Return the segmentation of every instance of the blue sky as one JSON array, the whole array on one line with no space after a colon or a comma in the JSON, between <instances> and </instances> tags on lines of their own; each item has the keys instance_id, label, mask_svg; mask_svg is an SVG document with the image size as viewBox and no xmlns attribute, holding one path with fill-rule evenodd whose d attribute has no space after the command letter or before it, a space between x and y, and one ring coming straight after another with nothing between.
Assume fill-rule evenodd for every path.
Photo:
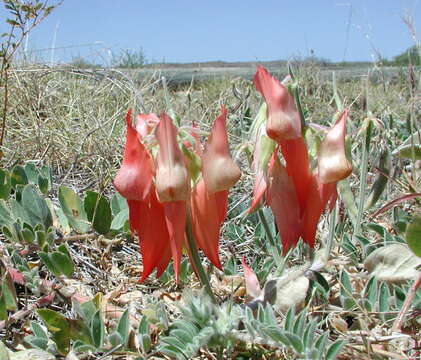
<instances>
[{"instance_id":1,"label":"blue sky","mask_svg":"<svg viewBox=\"0 0 421 360\"><path fill-rule=\"evenodd\" d=\"M58 48L54 51L39 51L45 60L68 61L73 57L82 56L91 61L108 63L111 52L115 54L124 49L138 50L142 48L149 62L161 61L170 62L191 62L212 60L235 61L258 61L306 57L313 49L316 56L336 61L347 60L372 60L376 50L384 57L390 58L415 44L407 27L401 18L407 13L413 17L417 30L421 30L421 0L235 0L64 0L62 5L32 32L27 43L27 50L51 48L53 44ZM6 19L6 10L0 9L0 17ZM1 32L7 30L5 22L1 20Z\"/></svg>"}]
</instances>

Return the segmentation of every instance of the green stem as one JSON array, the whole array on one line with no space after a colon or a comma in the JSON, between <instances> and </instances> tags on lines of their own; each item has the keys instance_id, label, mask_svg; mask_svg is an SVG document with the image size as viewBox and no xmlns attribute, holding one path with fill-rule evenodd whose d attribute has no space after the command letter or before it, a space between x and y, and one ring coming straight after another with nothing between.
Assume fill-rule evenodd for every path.
<instances>
[{"instance_id":1,"label":"green stem","mask_svg":"<svg viewBox=\"0 0 421 360\"><path fill-rule=\"evenodd\" d=\"M361 223L364 211L365 203L365 195L367 179L368 164L368 160L370 147L372 128L372 121L369 119L367 119L368 123L366 125L365 137L364 141L362 157L360 173L359 201L358 206L358 211L352 238L354 242L356 236L361 234Z\"/></svg>"},{"instance_id":2,"label":"green stem","mask_svg":"<svg viewBox=\"0 0 421 360\"><path fill-rule=\"evenodd\" d=\"M259 208L257 212L259 219L263 226L265 232L270 244L274 247L276 246L276 244L271 232L265 216L262 208Z\"/></svg>"},{"instance_id":3,"label":"green stem","mask_svg":"<svg viewBox=\"0 0 421 360\"><path fill-rule=\"evenodd\" d=\"M302 107L300 98L298 84L293 91L294 95L294 99L296 103L297 108L300 116L301 124L303 131L304 132L306 128L306 122L303 109Z\"/></svg>"},{"instance_id":4,"label":"green stem","mask_svg":"<svg viewBox=\"0 0 421 360\"><path fill-rule=\"evenodd\" d=\"M257 212L259 219L262 224L268 240L269 244L266 248L267 252L273 257L274 261L267 274L268 275L273 266L276 264L277 268L276 273L279 277L282 273L285 265L285 260L279 255L278 248L270 230L269 225L266 219L264 212L261 207Z\"/></svg>"},{"instance_id":5,"label":"green stem","mask_svg":"<svg viewBox=\"0 0 421 360\"><path fill-rule=\"evenodd\" d=\"M333 245L335 233L336 220L337 204L335 203L334 207L331 212L330 217L329 231L329 235L327 241L325 245L325 258L326 264L328 260L329 260Z\"/></svg>"},{"instance_id":6,"label":"green stem","mask_svg":"<svg viewBox=\"0 0 421 360\"><path fill-rule=\"evenodd\" d=\"M340 97L337 87L336 76L336 74L333 70L332 75L332 82L333 88L334 98L338 111L338 112L342 113L343 111L343 103Z\"/></svg>"},{"instance_id":7,"label":"green stem","mask_svg":"<svg viewBox=\"0 0 421 360\"><path fill-rule=\"evenodd\" d=\"M190 257L193 266L196 271L200 281L202 285L213 302L216 304L217 302L212 290L208 277L202 265L194 238L190 216L188 213L186 223L186 232L189 249Z\"/></svg>"}]
</instances>

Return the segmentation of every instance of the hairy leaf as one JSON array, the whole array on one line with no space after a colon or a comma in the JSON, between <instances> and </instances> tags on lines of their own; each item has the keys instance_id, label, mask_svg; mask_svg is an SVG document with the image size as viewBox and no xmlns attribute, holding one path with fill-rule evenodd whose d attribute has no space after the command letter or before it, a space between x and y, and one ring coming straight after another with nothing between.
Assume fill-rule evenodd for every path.
<instances>
[{"instance_id":1,"label":"hairy leaf","mask_svg":"<svg viewBox=\"0 0 421 360\"><path fill-rule=\"evenodd\" d=\"M98 348L102 346L104 339L105 329L104 322L102 317L101 310L98 310L93 317L91 321L90 328L91 335L94 345Z\"/></svg>"},{"instance_id":2,"label":"hairy leaf","mask_svg":"<svg viewBox=\"0 0 421 360\"><path fill-rule=\"evenodd\" d=\"M10 174L6 171L2 169L0 169L0 199L2 199L6 200L9 198L11 190L12 185L11 184L11 179Z\"/></svg>"},{"instance_id":3,"label":"hairy leaf","mask_svg":"<svg viewBox=\"0 0 421 360\"><path fill-rule=\"evenodd\" d=\"M110 229L112 219L112 215L110 206L108 200L103 196L95 192L91 191L87 191L86 196L84 200L84 207L87 214L88 220L92 222L92 225L95 230L101 234L106 234Z\"/></svg>"},{"instance_id":4,"label":"hairy leaf","mask_svg":"<svg viewBox=\"0 0 421 360\"><path fill-rule=\"evenodd\" d=\"M89 224L87 219L87 215L82 202L78 195L71 189L63 186L59 188L59 192L58 197L63 211L69 223L76 232L81 233L86 233L89 229Z\"/></svg>"},{"instance_id":5,"label":"hairy leaf","mask_svg":"<svg viewBox=\"0 0 421 360\"><path fill-rule=\"evenodd\" d=\"M415 217L412 222L408 225L406 230L405 237L407 243L409 247L413 252L416 255L421 258L421 217Z\"/></svg>"},{"instance_id":6,"label":"hairy leaf","mask_svg":"<svg viewBox=\"0 0 421 360\"><path fill-rule=\"evenodd\" d=\"M393 282L401 282L414 279L419 273L415 268L421 264L421 259L414 255L406 245L396 243L381 247L372 252L365 260L364 265L368 272L380 281Z\"/></svg>"}]
</instances>

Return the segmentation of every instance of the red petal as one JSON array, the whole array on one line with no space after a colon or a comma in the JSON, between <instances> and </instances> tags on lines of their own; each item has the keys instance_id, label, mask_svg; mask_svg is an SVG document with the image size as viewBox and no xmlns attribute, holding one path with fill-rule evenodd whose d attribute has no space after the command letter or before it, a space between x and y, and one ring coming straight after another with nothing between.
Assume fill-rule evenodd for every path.
<instances>
[{"instance_id":1,"label":"red petal","mask_svg":"<svg viewBox=\"0 0 421 360\"><path fill-rule=\"evenodd\" d=\"M38 306L44 306L53 302L54 299L56 294L55 292L51 292L53 293L44 296L37 301Z\"/></svg>"},{"instance_id":2,"label":"red petal","mask_svg":"<svg viewBox=\"0 0 421 360\"><path fill-rule=\"evenodd\" d=\"M12 281L21 285L24 285L25 283L25 279L22 273L18 270L14 268L10 267L6 267L7 272L10 274Z\"/></svg>"},{"instance_id":3,"label":"red petal","mask_svg":"<svg viewBox=\"0 0 421 360\"><path fill-rule=\"evenodd\" d=\"M336 182L349 176L352 171L352 167L345 154L345 143L346 121L348 114L348 110L345 110L336 123L328 132L325 138L321 144L318 159L318 170L321 182L326 183Z\"/></svg>"},{"instance_id":4,"label":"red petal","mask_svg":"<svg viewBox=\"0 0 421 360\"><path fill-rule=\"evenodd\" d=\"M169 242L174 263L174 270L177 282L178 282L179 270L179 264L180 266L182 248L185 238L186 214L186 201L176 201L174 202L167 202L163 203L165 211L165 218L167 226L169 237Z\"/></svg>"},{"instance_id":5,"label":"red petal","mask_svg":"<svg viewBox=\"0 0 421 360\"><path fill-rule=\"evenodd\" d=\"M189 134L191 135L194 140L194 144L188 144L191 145L189 146L194 148L194 151L196 155L201 156L202 154L201 142L197 126L194 123L189 130Z\"/></svg>"},{"instance_id":6,"label":"red petal","mask_svg":"<svg viewBox=\"0 0 421 360\"><path fill-rule=\"evenodd\" d=\"M142 226L142 218L148 214L145 214L145 206L147 206L147 203L143 201L131 200L127 200L127 202L129 209L129 221L130 229L132 233L132 236L135 232L139 233L139 230Z\"/></svg>"},{"instance_id":7,"label":"red petal","mask_svg":"<svg viewBox=\"0 0 421 360\"><path fill-rule=\"evenodd\" d=\"M253 190L252 204L249 210L249 213L253 212L258 206L262 201L264 195L267 189L267 169L269 161L277 145L274 141L270 139L264 134L259 133L257 137L253 155L253 167L256 174L256 178Z\"/></svg>"},{"instance_id":8,"label":"red petal","mask_svg":"<svg viewBox=\"0 0 421 360\"><path fill-rule=\"evenodd\" d=\"M163 205L157 200L155 191L151 191L150 202L132 201L128 201L130 213L129 217L132 231L137 233L139 237L140 251L142 256L143 268L142 276L140 280L142 283L156 267L158 271L157 276L160 276L167 266L171 258L169 235L165 218L165 211Z\"/></svg>"},{"instance_id":9,"label":"red petal","mask_svg":"<svg viewBox=\"0 0 421 360\"><path fill-rule=\"evenodd\" d=\"M161 255L161 259L157 265L157 270L156 277L158 278L161 276L168 266L169 263L171 259L171 248L168 246L166 246L163 251ZM178 273L176 276L176 281L178 281Z\"/></svg>"},{"instance_id":10,"label":"red petal","mask_svg":"<svg viewBox=\"0 0 421 360\"><path fill-rule=\"evenodd\" d=\"M217 267L221 269L218 251L219 246L220 228L225 216L223 213L227 203L228 192L224 191L212 194L207 191L206 185L202 177L193 190L191 200L191 211L193 231L198 247L202 249L211 262Z\"/></svg>"},{"instance_id":11,"label":"red petal","mask_svg":"<svg viewBox=\"0 0 421 360\"><path fill-rule=\"evenodd\" d=\"M126 141L122 165L118 172L114 181L114 185L120 194L128 200L144 200L148 197L152 183L153 171L152 160L148 151L140 141L139 141L137 133L131 123L131 110L129 110L126 116L127 130Z\"/></svg>"},{"instance_id":12,"label":"red petal","mask_svg":"<svg viewBox=\"0 0 421 360\"><path fill-rule=\"evenodd\" d=\"M158 277L166 270L171 258L170 237L165 216L165 207L158 201L155 190L151 195L151 199L148 210L147 224L144 225L142 232L139 236L140 240L142 257L144 260L144 270L143 270L141 282L156 268Z\"/></svg>"},{"instance_id":13,"label":"red petal","mask_svg":"<svg viewBox=\"0 0 421 360\"><path fill-rule=\"evenodd\" d=\"M158 197L161 202L184 201L188 199L190 194L190 181L187 169L185 165L183 155L177 142L177 134L178 132L171 119L166 113L161 114L161 120L156 129L155 134L159 144L159 149L156 161L157 167L155 184Z\"/></svg>"},{"instance_id":14,"label":"red petal","mask_svg":"<svg viewBox=\"0 0 421 360\"><path fill-rule=\"evenodd\" d=\"M91 298L87 296L81 294L77 292L76 292L71 296L71 300L74 300L81 304L85 303L91 300Z\"/></svg>"},{"instance_id":15,"label":"red petal","mask_svg":"<svg viewBox=\"0 0 421 360\"><path fill-rule=\"evenodd\" d=\"M221 114L215 121L205 149L202 158L202 169L203 177L209 192L212 193L230 189L239 179L241 175L241 171L232 159L229 151L228 140L226 129L226 121L227 111L224 106L221 106Z\"/></svg>"},{"instance_id":16,"label":"red petal","mask_svg":"<svg viewBox=\"0 0 421 360\"><path fill-rule=\"evenodd\" d=\"M261 290L259 282L257 277L251 267L249 267L245 261L244 255L241 259L242 266L244 271L246 290L247 295L254 299L260 296L262 290Z\"/></svg>"},{"instance_id":17,"label":"red petal","mask_svg":"<svg viewBox=\"0 0 421 360\"><path fill-rule=\"evenodd\" d=\"M212 194L216 197L215 198L217 205L219 220L221 224L221 226L225 219L227 214L228 202L228 196L229 192L227 189L226 191L222 191Z\"/></svg>"},{"instance_id":18,"label":"red petal","mask_svg":"<svg viewBox=\"0 0 421 360\"><path fill-rule=\"evenodd\" d=\"M294 99L289 93L287 89L262 66L258 66L257 71L253 79L256 88L263 96L268 106L267 136L278 142L284 140L297 138L302 136L301 131L301 120L296 107Z\"/></svg>"},{"instance_id":19,"label":"red petal","mask_svg":"<svg viewBox=\"0 0 421 360\"><path fill-rule=\"evenodd\" d=\"M152 113L148 114L137 114L136 130L141 137L147 136L147 135L151 133L154 128L156 127L160 120L159 119L155 114Z\"/></svg>"},{"instance_id":20,"label":"red petal","mask_svg":"<svg viewBox=\"0 0 421 360\"><path fill-rule=\"evenodd\" d=\"M276 153L274 153L269 166L269 182L267 200L268 204L271 208L281 237L283 248L283 253L285 253L292 247L296 245L301 233L301 227L299 203L297 198L294 185L286 170L276 157Z\"/></svg>"},{"instance_id":21,"label":"red petal","mask_svg":"<svg viewBox=\"0 0 421 360\"><path fill-rule=\"evenodd\" d=\"M254 185L253 191L252 202L250 207L249 212L250 213L256 210L256 209L259 205L260 204L267 189L266 177L263 171L259 171L256 175L256 179Z\"/></svg>"},{"instance_id":22,"label":"red petal","mask_svg":"<svg viewBox=\"0 0 421 360\"><path fill-rule=\"evenodd\" d=\"M301 137L293 140L286 140L281 142L281 151L285 160L287 173L292 179L295 186L297 196L300 206L300 215L304 212L308 194L308 186L311 180L311 176L308 153L304 138Z\"/></svg>"},{"instance_id":23,"label":"red petal","mask_svg":"<svg viewBox=\"0 0 421 360\"><path fill-rule=\"evenodd\" d=\"M326 206L327 202L335 196L336 187L336 183L321 184L317 174L312 176L311 182L308 187L308 197L305 211L303 215L303 220L302 224L303 228L302 236L304 241L311 247L314 247L316 233L319 220Z\"/></svg>"}]
</instances>

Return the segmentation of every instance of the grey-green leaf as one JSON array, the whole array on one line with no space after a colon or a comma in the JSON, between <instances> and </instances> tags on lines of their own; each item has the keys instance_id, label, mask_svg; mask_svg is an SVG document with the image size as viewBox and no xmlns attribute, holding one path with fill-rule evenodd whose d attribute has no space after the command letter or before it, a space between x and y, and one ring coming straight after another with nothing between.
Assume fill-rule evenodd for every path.
<instances>
[{"instance_id":1,"label":"grey-green leaf","mask_svg":"<svg viewBox=\"0 0 421 360\"><path fill-rule=\"evenodd\" d=\"M7 207L5 202L3 201L5 200L0 200L0 227L4 226L13 222L13 219L8 208Z\"/></svg>"},{"instance_id":2,"label":"grey-green leaf","mask_svg":"<svg viewBox=\"0 0 421 360\"><path fill-rule=\"evenodd\" d=\"M74 265L71 259L68 255L64 254L61 252L54 252L50 254L49 254L51 261L54 262L59 271L66 276L69 277L73 274L74 270Z\"/></svg>"},{"instance_id":3,"label":"grey-green leaf","mask_svg":"<svg viewBox=\"0 0 421 360\"><path fill-rule=\"evenodd\" d=\"M379 248L372 252L365 260L364 265L368 272L376 277L379 281L396 282L401 282L414 279L420 272L416 270L417 266L421 265L421 258L415 256L411 250L405 244L393 243Z\"/></svg>"},{"instance_id":4,"label":"grey-green leaf","mask_svg":"<svg viewBox=\"0 0 421 360\"><path fill-rule=\"evenodd\" d=\"M31 329L35 337L47 339L48 341L48 336L47 334L41 325L34 321L31 321L31 325L30 323Z\"/></svg>"},{"instance_id":5,"label":"grey-green leaf","mask_svg":"<svg viewBox=\"0 0 421 360\"><path fill-rule=\"evenodd\" d=\"M34 226L38 224L42 224L46 230L53 224L52 214L50 210L45 199L40 196L36 189L34 185L26 185L23 190L22 195L21 205L25 210L30 220L30 225L34 227Z\"/></svg>"},{"instance_id":6,"label":"grey-green leaf","mask_svg":"<svg viewBox=\"0 0 421 360\"><path fill-rule=\"evenodd\" d=\"M0 359L5 360L10 360L9 353L6 347L3 343L4 342L0 341Z\"/></svg>"},{"instance_id":7,"label":"grey-green leaf","mask_svg":"<svg viewBox=\"0 0 421 360\"><path fill-rule=\"evenodd\" d=\"M415 145L408 145L400 147L399 152L399 157L407 159L410 159L421 160L421 145L417 144L413 144Z\"/></svg>"},{"instance_id":8,"label":"grey-green leaf","mask_svg":"<svg viewBox=\"0 0 421 360\"><path fill-rule=\"evenodd\" d=\"M378 166L379 172L372 186L368 197L365 203L365 210L367 210L374 206L382 194L386 187L389 178L388 176L390 171L391 165L391 161L388 149L386 149L381 153Z\"/></svg>"},{"instance_id":9,"label":"grey-green leaf","mask_svg":"<svg viewBox=\"0 0 421 360\"><path fill-rule=\"evenodd\" d=\"M48 345L48 338L41 338L33 336L26 336L24 339L25 342L31 345L31 347L40 348L38 349L46 350L46 349Z\"/></svg>"},{"instance_id":10,"label":"grey-green leaf","mask_svg":"<svg viewBox=\"0 0 421 360\"><path fill-rule=\"evenodd\" d=\"M84 207L87 214L88 220L92 222L92 225L95 230L101 234L105 234L109 232L111 224L112 219L112 215L110 206L108 200L103 196L95 192L91 191L87 191L86 196L84 200Z\"/></svg>"},{"instance_id":11,"label":"grey-green leaf","mask_svg":"<svg viewBox=\"0 0 421 360\"><path fill-rule=\"evenodd\" d=\"M345 342L346 341L340 340L338 340L332 344L328 349L326 355L326 360L334 360L339 353L341 349Z\"/></svg>"},{"instance_id":12,"label":"grey-green leaf","mask_svg":"<svg viewBox=\"0 0 421 360\"><path fill-rule=\"evenodd\" d=\"M111 204L112 214L115 216L123 210L126 209L128 209L127 200L119 194L117 193L115 194L114 194L111 200Z\"/></svg>"},{"instance_id":13,"label":"grey-green leaf","mask_svg":"<svg viewBox=\"0 0 421 360\"><path fill-rule=\"evenodd\" d=\"M62 275L62 273L56 264L56 263L51 260L48 253L42 251L38 253L38 255L43 262L51 273L56 276L58 276Z\"/></svg>"},{"instance_id":14,"label":"grey-green leaf","mask_svg":"<svg viewBox=\"0 0 421 360\"><path fill-rule=\"evenodd\" d=\"M303 350L303 344L300 338L296 335L292 333L286 331L284 334L286 338L287 338L294 349L298 354L301 354Z\"/></svg>"},{"instance_id":15,"label":"grey-green leaf","mask_svg":"<svg viewBox=\"0 0 421 360\"><path fill-rule=\"evenodd\" d=\"M39 188L42 193L46 195L48 194L49 187L49 183L48 179L42 176L43 175L38 175L37 182Z\"/></svg>"},{"instance_id":16,"label":"grey-green leaf","mask_svg":"<svg viewBox=\"0 0 421 360\"><path fill-rule=\"evenodd\" d=\"M9 198L11 190L12 185L11 184L11 179L10 174L6 171L2 169L0 169L0 199L2 199L6 200Z\"/></svg>"},{"instance_id":17,"label":"grey-green leaf","mask_svg":"<svg viewBox=\"0 0 421 360\"><path fill-rule=\"evenodd\" d=\"M118 322L117 329L118 334L121 336L122 342L123 345L126 346L128 341L129 333L129 313L127 309L122 315L119 320Z\"/></svg>"},{"instance_id":18,"label":"grey-green leaf","mask_svg":"<svg viewBox=\"0 0 421 360\"><path fill-rule=\"evenodd\" d=\"M87 215L84 208L82 200L79 197L73 190L67 187L63 186L59 188L59 193L58 197L63 211L70 225L73 229L79 233L84 233L88 231L90 226L87 219Z\"/></svg>"},{"instance_id":19,"label":"grey-green leaf","mask_svg":"<svg viewBox=\"0 0 421 360\"><path fill-rule=\"evenodd\" d=\"M28 184L28 179L25 171L23 167L19 165L17 165L12 169L11 176L11 184L14 189L18 184L20 184L24 185Z\"/></svg>"},{"instance_id":20,"label":"grey-green leaf","mask_svg":"<svg viewBox=\"0 0 421 360\"><path fill-rule=\"evenodd\" d=\"M113 219L111 223L111 229L116 230L121 230L123 229L126 222L128 221L129 217L129 210L130 209L126 208L122 210L121 210Z\"/></svg>"},{"instance_id":21,"label":"grey-green leaf","mask_svg":"<svg viewBox=\"0 0 421 360\"><path fill-rule=\"evenodd\" d=\"M405 239L409 247L415 255L421 258L421 217L417 216L419 217L415 217L407 227L405 235Z\"/></svg>"},{"instance_id":22,"label":"grey-green leaf","mask_svg":"<svg viewBox=\"0 0 421 360\"><path fill-rule=\"evenodd\" d=\"M112 332L108 337L108 339L112 345L112 346L116 346L122 344L123 342L123 340L121 336L118 332Z\"/></svg>"},{"instance_id":23,"label":"grey-green leaf","mask_svg":"<svg viewBox=\"0 0 421 360\"><path fill-rule=\"evenodd\" d=\"M380 286L379 295L379 312L381 313L385 313L389 311L390 309L389 301L390 297L390 291L386 283L382 282ZM381 314L381 318L385 321L389 318L386 314Z\"/></svg>"},{"instance_id":24,"label":"grey-green leaf","mask_svg":"<svg viewBox=\"0 0 421 360\"><path fill-rule=\"evenodd\" d=\"M90 328L92 338L95 346L98 348L102 346L104 339L105 329L103 320L101 312L101 310L98 310L94 315L92 318Z\"/></svg>"},{"instance_id":25,"label":"grey-green leaf","mask_svg":"<svg viewBox=\"0 0 421 360\"><path fill-rule=\"evenodd\" d=\"M28 182L35 184L37 183L38 173L38 172L35 165L33 163L29 162L25 164L24 169L27 176Z\"/></svg>"}]
</instances>

